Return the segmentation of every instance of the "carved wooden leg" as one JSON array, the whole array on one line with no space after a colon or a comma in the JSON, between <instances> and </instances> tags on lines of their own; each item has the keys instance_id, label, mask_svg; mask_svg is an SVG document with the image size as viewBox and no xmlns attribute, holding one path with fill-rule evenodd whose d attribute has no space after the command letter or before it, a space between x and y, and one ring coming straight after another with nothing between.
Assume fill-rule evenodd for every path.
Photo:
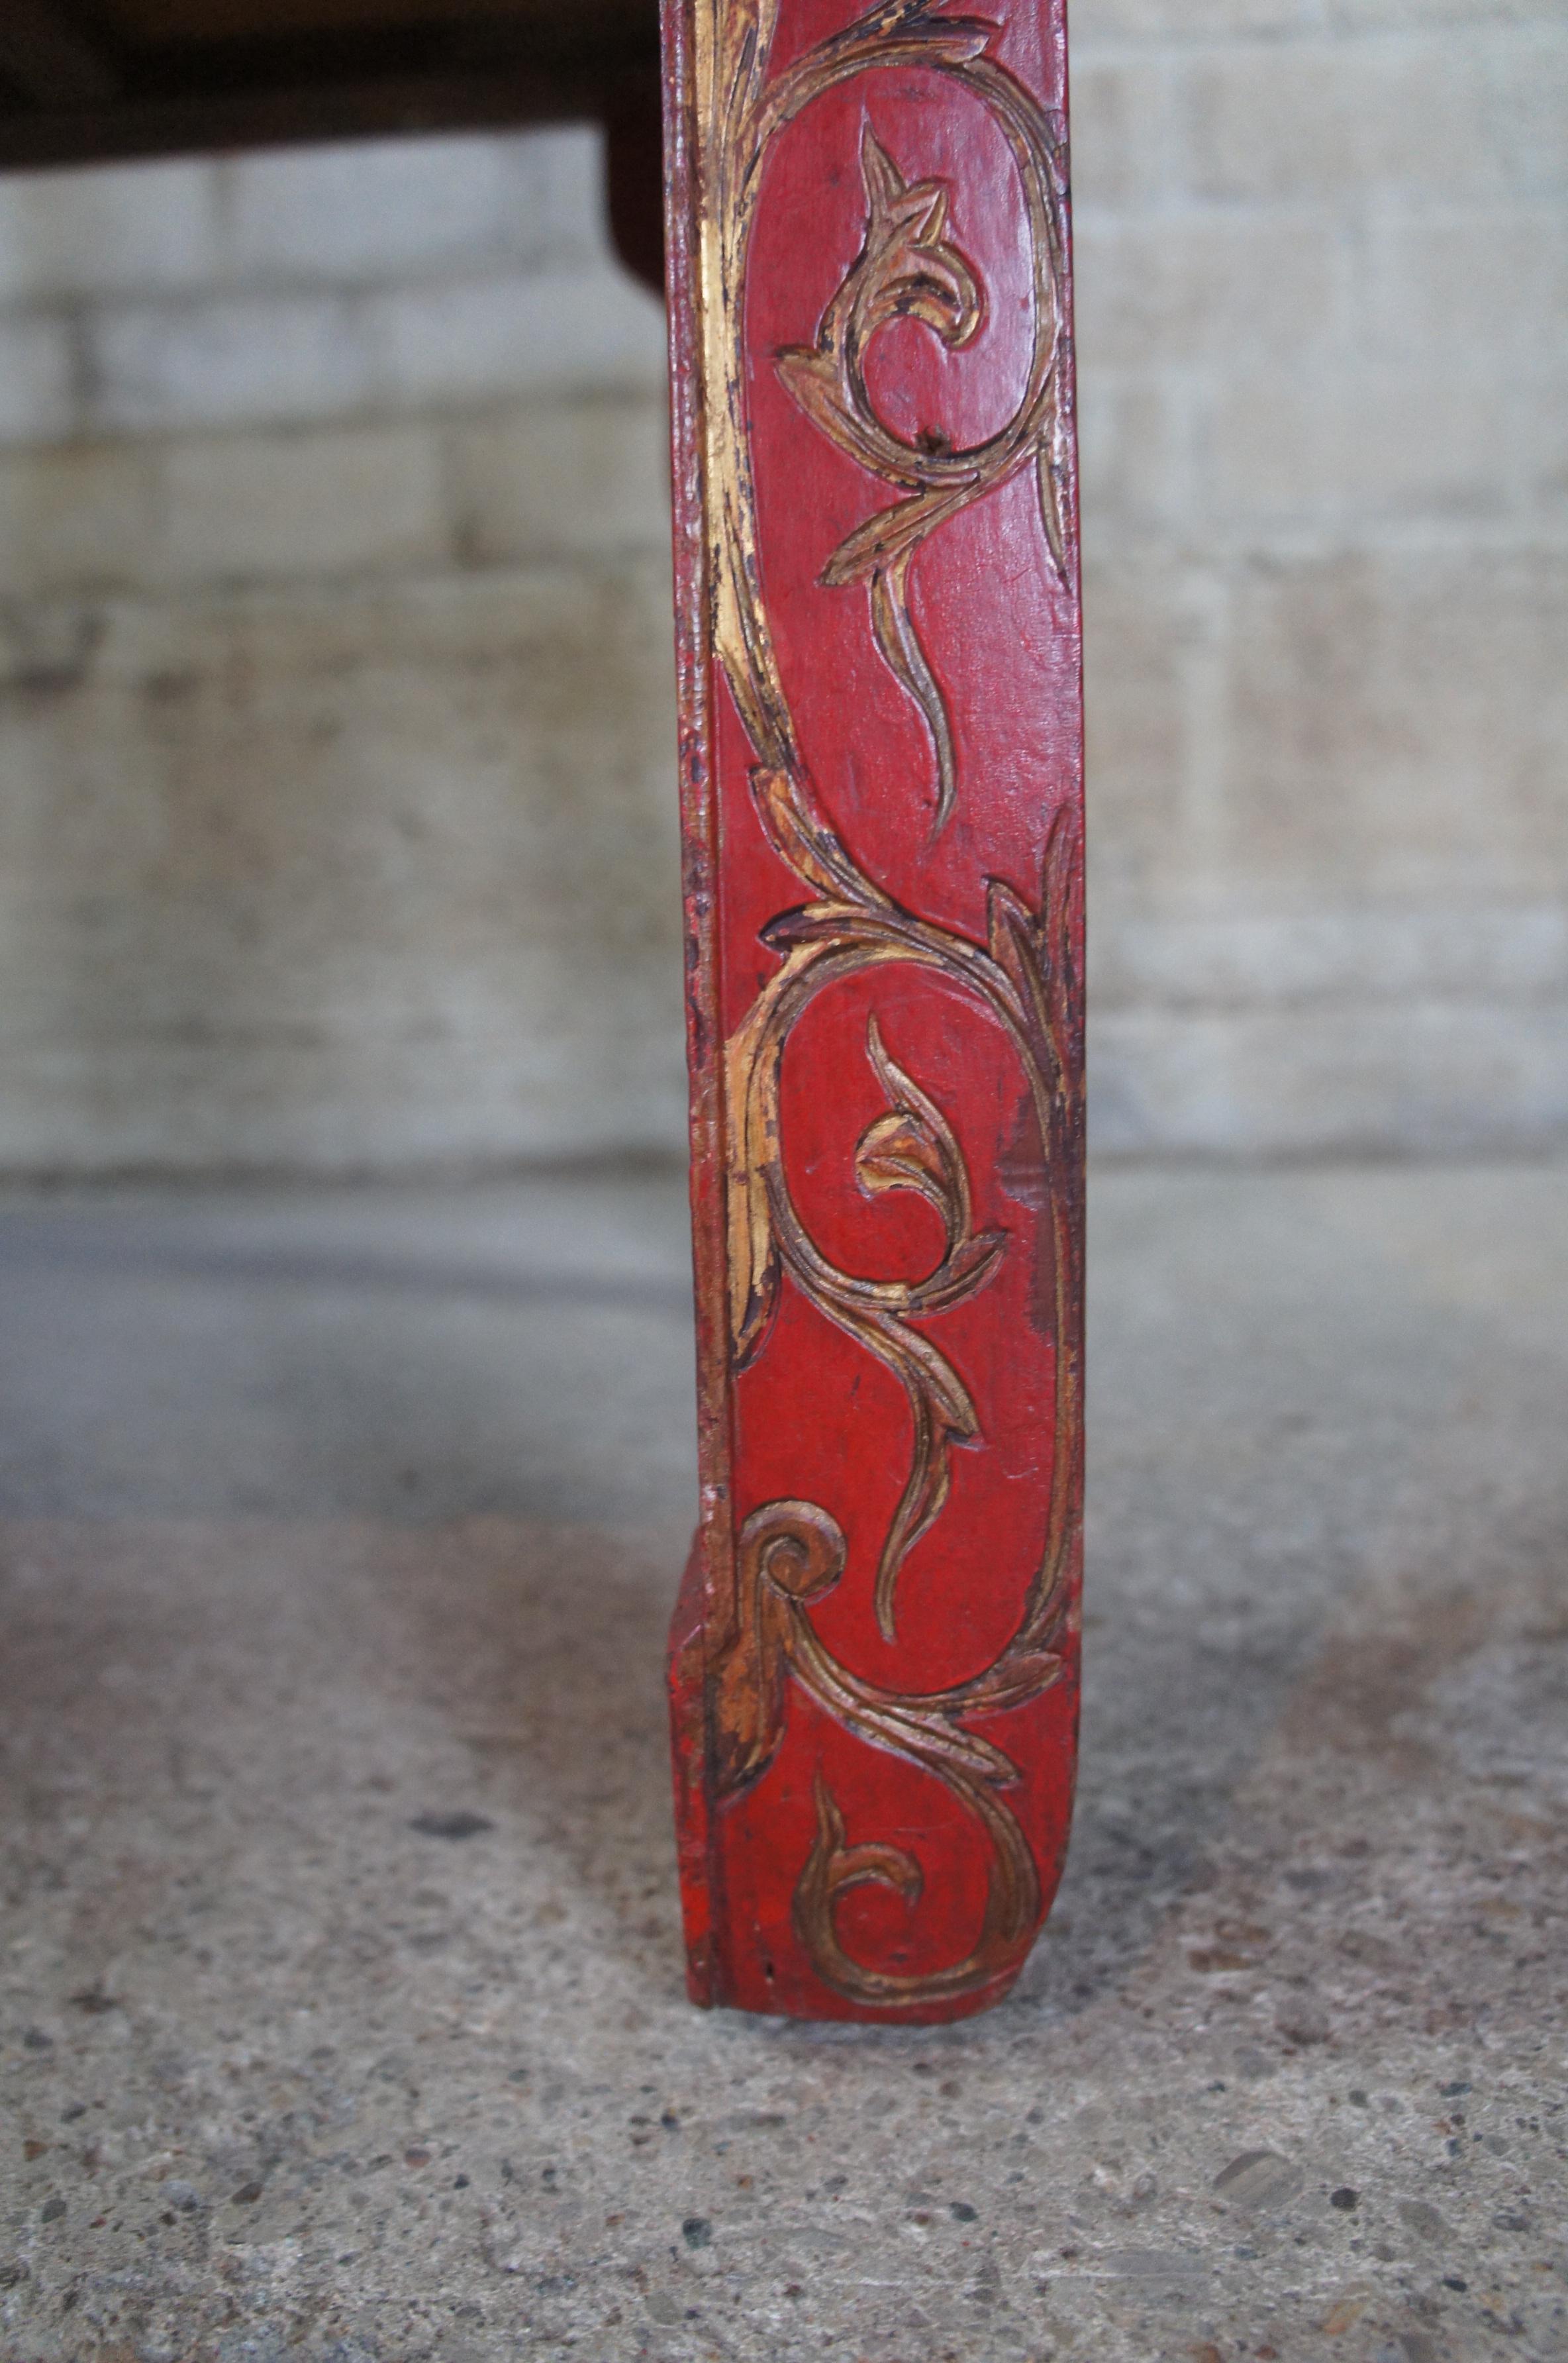
<instances>
[{"instance_id":1,"label":"carved wooden leg","mask_svg":"<svg viewBox=\"0 0 1568 2363\"><path fill-rule=\"evenodd\" d=\"M1061 0L990 0L986 21L935 0L665 0L678 584L703 1516L674 1623L670 1675L690 1987L696 2000L804 2016L934 2021L980 2009L1008 1991L1059 1879L1075 1770L1081 1474L1082 1137L1081 719Z\"/></svg>"}]
</instances>

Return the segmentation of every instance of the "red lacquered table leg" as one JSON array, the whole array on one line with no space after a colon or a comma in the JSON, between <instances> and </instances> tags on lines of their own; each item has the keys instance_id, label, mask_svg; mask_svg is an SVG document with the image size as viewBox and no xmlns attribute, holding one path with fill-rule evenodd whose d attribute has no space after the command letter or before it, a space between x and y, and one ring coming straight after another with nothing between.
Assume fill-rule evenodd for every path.
<instances>
[{"instance_id":1,"label":"red lacquered table leg","mask_svg":"<svg viewBox=\"0 0 1568 2363\"><path fill-rule=\"evenodd\" d=\"M665 0L677 553L703 1514L672 1631L671 1687L690 1989L698 2001L813 2017L937 2021L983 2008L1008 1991L1043 1919L1065 1855L1076 1758L1081 1464L1082 1110L1081 734L1062 0L990 0L984 18L942 0Z\"/></svg>"}]
</instances>

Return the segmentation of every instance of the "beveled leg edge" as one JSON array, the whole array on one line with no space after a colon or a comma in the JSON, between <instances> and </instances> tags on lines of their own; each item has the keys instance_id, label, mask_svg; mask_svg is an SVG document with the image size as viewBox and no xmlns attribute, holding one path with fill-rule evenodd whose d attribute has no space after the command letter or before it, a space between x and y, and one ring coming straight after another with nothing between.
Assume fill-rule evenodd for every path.
<instances>
[{"instance_id":1,"label":"beveled leg edge","mask_svg":"<svg viewBox=\"0 0 1568 2363\"><path fill-rule=\"evenodd\" d=\"M712 1886L712 1836L707 1725L706 1592L703 1541L700 1531L693 1539L670 1622L667 1666L677 1847L690 1999L700 2007L713 2007L720 2002L715 1949L716 1914Z\"/></svg>"}]
</instances>

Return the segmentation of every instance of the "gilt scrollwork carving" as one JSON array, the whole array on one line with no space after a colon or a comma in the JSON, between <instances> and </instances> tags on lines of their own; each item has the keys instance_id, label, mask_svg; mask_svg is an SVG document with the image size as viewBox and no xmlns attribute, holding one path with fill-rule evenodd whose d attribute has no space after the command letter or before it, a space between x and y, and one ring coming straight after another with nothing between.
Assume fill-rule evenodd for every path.
<instances>
[{"instance_id":1,"label":"gilt scrollwork carving","mask_svg":"<svg viewBox=\"0 0 1568 2363\"><path fill-rule=\"evenodd\" d=\"M922 1872L908 1849L848 1830L842 1808L819 1776L815 1838L795 1887L794 1924L817 1972L838 1992L870 2007L897 2007L973 1992L1015 1966L1039 1916L1041 1876L1008 1795L1018 1767L975 1723L1027 1703L1060 1679L1077 1520L1077 1356L1069 1347L1078 1281L1082 1071L1077 824L1065 807L1050 829L1036 903L992 881L983 942L908 910L861 866L831 823L803 758L772 644L760 571L747 415L745 331L745 259L770 144L815 96L874 68L921 66L946 77L1002 131L1021 188L1034 294L1032 349L1021 399L1004 427L970 449L901 438L876 411L864 366L869 343L892 318L912 318L957 350L985 319L985 288L951 231L952 193L934 180L910 180L867 123L859 158L867 214L861 250L821 317L814 340L777 357L784 385L812 424L899 497L869 516L827 560L824 584L866 584L876 646L924 718L935 760L934 828L942 827L962 793L953 719L910 610L911 569L922 542L962 508L1032 468L1049 564L1066 576L1066 356L1063 282L1065 180L1059 126L990 53L993 28L928 0L887 0L769 77L778 0L705 0L695 56L706 180L701 246L713 647L756 757L750 782L761 826L810 898L763 931L779 963L725 1047L731 1351L738 1367L762 1351L780 1285L788 1282L899 1380L911 1416L910 1469L872 1579L875 1618L885 1642L897 1641L899 1590L911 1555L948 1503L953 1452L983 1445L983 1419L969 1381L925 1326L988 1287L1014 1242L975 1223L969 1170L952 1123L870 1021L865 1048L888 1105L860 1136L854 1170L864 1193L917 1192L941 1218L943 1249L923 1278L889 1281L845 1271L813 1238L790 1190L780 1126L781 1072L791 1032L817 996L855 975L899 964L954 985L1009 1044L1021 1074L1043 1174L1041 1292L1054 1339L1055 1456L1038 1549L1011 1638L984 1671L940 1692L901 1692L870 1681L832 1654L811 1612L847 1574L845 1538L827 1508L801 1500L771 1501L752 1511L737 1536L733 1623L711 1670L712 1733L719 1792L734 1797L765 1775L779 1744L791 1681L842 1728L930 1773L972 1814L987 1843L988 1889L980 1926L964 1958L933 1972L898 1974L856 1960L839 1938L839 1901L869 1880L918 1903Z\"/></svg>"}]
</instances>

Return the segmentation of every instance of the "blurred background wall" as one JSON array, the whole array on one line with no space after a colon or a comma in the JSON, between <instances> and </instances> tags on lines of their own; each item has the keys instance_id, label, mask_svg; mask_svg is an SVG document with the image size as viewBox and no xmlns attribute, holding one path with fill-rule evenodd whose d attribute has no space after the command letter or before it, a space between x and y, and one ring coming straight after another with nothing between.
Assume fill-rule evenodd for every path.
<instances>
[{"instance_id":1,"label":"blurred background wall","mask_svg":"<svg viewBox=\"0 0 1568 2363\"><path fill-rule=\"evenodd\" d=\"M679 1145L684 1140L662 307L613 262L603 231L598 135L571 128L503 139L436 139L0 181L0 1163L17 1170L374 1168Z\"/></svg>"},{"instance_id":2,"label":"blurred background wall","mask_svg":"<svg viewBox=\"0 0 1568 2363\"><path fill-rule=\"evenodd\" d=\"M679 1147L683 1137L660 309L609 258L596 134L565 129L0 181L0 1171L377 1170ZM1092 848L1094 1121L1104 1150L1262 1153L1539 1146L1568 1137L1568 30L1560 0L1075 0L1075 90Z\"/></svg>"},{"instance_id":3,"label":"blurred background wall","mask_svg":"<svg viewBox=\"0 0 1568 2363\"><path fill-rule=\"evenodd\" d=\"M1383 1151L1540 1142L1568 1131L1568 24L1559 0L1075 0L1077 129L1098 1137L1102 1148Z\"/></svg>"}]
</instances>

